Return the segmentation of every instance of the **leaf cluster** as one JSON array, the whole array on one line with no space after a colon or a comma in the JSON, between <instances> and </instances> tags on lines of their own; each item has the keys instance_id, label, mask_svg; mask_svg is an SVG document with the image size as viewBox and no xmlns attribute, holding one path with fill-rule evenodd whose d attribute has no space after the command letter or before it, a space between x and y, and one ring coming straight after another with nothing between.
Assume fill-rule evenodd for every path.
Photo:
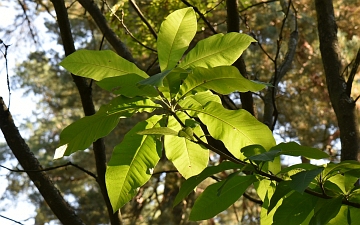
<instances>
[{"instance_id":1,"label":"leaf cluster","mask_svg":"<svg viewBox=\"0 0 360 225\"><path fill-rule=\"evenodd\" d=\"M150 77L132 63L122 58L111 51L99 51L79 50L63 60L61 65L71 73L95 80L100 87L117 96L107 104L103 105L95 115L84 117L65 128L60 136L60 147L56 150L55 158L59 158L87 148L96 140L109 134L122 118L128 118L137 113L150 113L150 117L136 124L125 136L122 142L115 147L107 167L106 178L107 189L114 212L119 209L136 195L138 189L149 180L164 150L166 156L187 181L183 184L174 204L178 203L206 178L226 170L235 171L222 180L209 186L197 199L190 214L190 220L201 220L213 217L230 206L243 195L250 185L254 185L262 202L261 221L265 224L300 224L304 222L322 224L336 220L343 216L348 220L352 215L352 207L360 207L358 189L355 184L360 166L357 162L330 163L324 166L300 164L284 169L280 168L280 155L301 156L311 159L328 158L327 154L317 149L301 146L293 142L276 145L270 129L244 110L228 110L222 106L219 95L226 95L236 91L241 92L257 92L265 88L267 84L245 79L235 67L231 66L249 46L255 40L248 35L236 33L217 34L198 42L195 47L185 54L197 31L195 11L191 8L184 8L171 13L160 26L157 42L157 51L161 72ZM223 155L228 160L216 166L207 167L209 159L209 150ZM221 141L229 152L225 153L208 143L209 137ZM347 214L341 214L337 212L345 207Z\"/></svg>"}]
</instances>

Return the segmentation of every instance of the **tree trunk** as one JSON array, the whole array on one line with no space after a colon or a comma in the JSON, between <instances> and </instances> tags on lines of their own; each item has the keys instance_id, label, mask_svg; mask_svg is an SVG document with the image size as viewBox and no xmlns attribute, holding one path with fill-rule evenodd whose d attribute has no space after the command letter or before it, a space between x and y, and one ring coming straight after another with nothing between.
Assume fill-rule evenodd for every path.
<instances>
[{"instance_id":1,"label":"tree trunk","mask_svg":"<svg viewBox=\"0 0 360 225\"><path fill-rule=\"evenodd\" d=\"M346 88L352 85L352 79L347 83L341 75L341 66L340 53L338 48L337 29L332 1L333 0L316 0L315 3L317 15L320 46L320 50L327 83L327 85L331 103L336 115L340 131L341 149L341 160L358 160L359 144L359 134L356 113L356 107L355 102L350 95L351 89L348 93Z\"/></svg>"}]
</instances>

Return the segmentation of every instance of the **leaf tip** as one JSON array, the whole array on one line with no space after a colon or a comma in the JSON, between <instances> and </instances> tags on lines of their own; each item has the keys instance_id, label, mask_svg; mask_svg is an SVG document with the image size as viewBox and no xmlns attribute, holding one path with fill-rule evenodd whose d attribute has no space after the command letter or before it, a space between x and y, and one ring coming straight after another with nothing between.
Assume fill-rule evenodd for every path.
<instances>
[{"instance_id":1,"label":"leaf tip","mask_svg":"<svg viewBox=\"0 0 360 225\"><path fill-rule=\"evenodd\" d=\"M54 159L55 161L55 159L59 159L63 157L67 148L68 145L66 144L64 145L63 145L59 147L55 150Z\"/></svg>"}]
</instances>

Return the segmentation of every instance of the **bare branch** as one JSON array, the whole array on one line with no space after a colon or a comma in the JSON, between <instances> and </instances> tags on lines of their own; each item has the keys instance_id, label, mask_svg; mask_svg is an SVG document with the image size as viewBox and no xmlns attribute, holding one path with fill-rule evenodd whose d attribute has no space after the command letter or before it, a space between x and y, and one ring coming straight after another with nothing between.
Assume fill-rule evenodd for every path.
<instances>
[{"instance_id":1,"label":"bare branch","mask_svg":"<svg viewBox=\"0 0 360 225\"><path fill-rule=\"evenodd\" d=\"M24 224L20 222L10 218L0 215L0 217L13 222L19 224L24 225Z\"/></svg>"},{"instance_id":2,"label":"bare branch","mask_svg":"<svg viewBox=\"0 0 360 225\"><path fill-rule=\"evenodd\" d=\"M156 32L145 17L138 6L137 5L135 1L136 0L131 0L129 1L132 6L135 10L141 19L146 25L151 33L154 37L156 40L157 38L157 34Z\"/></svg>"},{"instance_id":3,"label":"bare branch","mask_svg":"<svg viewBox=\"0 0 360 225\"><path fill-rule=\"evenodd\" d=\"M24 3L20 0L18 0L18 2L22 9L25 17L26 22L28 23L28 27L33 40L35 44L37 44L35 32L33 30L31 21L27 13L27 9L28 10Z\"/></svg>"},{"instance_id":4,"label":"bare branch","mask_svg":"<svg viewBox=\"0 0 360 225\"><path fill-rule=\"evenodd\" d=\"M360 49L359 47L357 54L357 55L354 62L353 63L351 71L348 79L346 83L346 94L349 96L351 96L352 85L353 81L358 69L360 62Z\"/></svg>"},{"instance_id":5,"label":"bare branch","mask_svg":"<svg viewBox=\"0 0 360 225\"><path fill-rule=\"evenodd\" d=\"M11 169L7 167L0 165L0 167L5 169L11 172L15 172L19 173L26 172L26 173L31 172L41 172L54 170L65 167L70 166L72 166L84 172L90 176L96 179L97 179L97 176L93 173L85 169L84 168L72 163L73 162L69 162L67 163L62 165L51 167L46 168L37 170L27 170Z\"/></svg>"},{"instance_id":6,"label":"bare branch","mask_svg":"<svg viewBox=\"0 0 360 225\"><path fill-rule=\"evenodd\" d=\"M24 140L21 136L16 126L8 109L5 105L2 98L0 96L0 128L4 134L5 140L22 167L26 170L39 170L43 169L39 162L34 155L30 150L28 146ZM64 199L59 191L45 172L40 172L34 173L28 172L27 174L33 182L51 209L58 218L63 224L83 224L80 218L76 215L74 210L71 207Z\"/></svg>"},{"instance_id":7,"label":"bare branch","mask_svg":"<svg viewBox=\"0 0 360 225\"><path fill-rule=\"evenodd\" d=\"M11 101L10 102L11 97L11 93L10 82L8 70L8 61L7 56L8 48L11 46L6 44L0 39L0 44L2 44L5 48L4 52L1 50L0 50L3 55L5 60L6 76L8 90L9 96L8 109L10 109L10 105Z\"/></svg>"},{"instance_id":8,"label":"bare branch","mask_svg":"<svg viewBox=\"0 0 360 225\"><path fill-rule=\"evenodd\" d=\"M133 59L132 55L126 46L118 37L115 33L109 26L106 19L102 14L100 10L97 6L94 1L88 0L78 0L79 3L87 10L94 20L98 27L111 45L119 55L128 60L128 61L135 62L134 57Z\"/></svg>"},{"instance_id":9,"label":"bare branch","mask_svg":"<svg viewBox=\"0 0 360 225\"><path fill-rule=\"evenodd\" d=\"M245 11L251 8L265 4L266 4L270 3L275 2L280 0L270 0L268 1L262 1L254 4L243 9L239 11L240 13Z\"/></svg>"},{"instance_id":10,"label":"bare branch","mask_svg":"<svg viewBox=\"0 0 360 225\"><path fill-rule=\"evenodd\" d=\"M122 10L121 11L122 17L120 18L116 15L116 11L115 13L108 4L107 1L104 0L103 2L104 2L111 12L117 19L122 25L126 31L130 36L133 39L138 43L145 48L154 52L158 52L156 50L149 47L144 44L139 40L135 37L125 24L124 21L124 14Z\"/></svg>"}]
</instances>

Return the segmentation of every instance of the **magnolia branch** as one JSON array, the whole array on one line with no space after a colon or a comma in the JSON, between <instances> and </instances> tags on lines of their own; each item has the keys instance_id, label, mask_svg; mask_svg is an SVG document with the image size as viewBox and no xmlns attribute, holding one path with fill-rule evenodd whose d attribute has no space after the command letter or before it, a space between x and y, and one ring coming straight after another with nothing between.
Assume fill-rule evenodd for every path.
<instances>
[{"instance_id":1,"label":"magnolia branch","mask_svg":"<svg viewBox=\"0 0 360 225\"><path fill-rule=\"evenodd\" d=\"M41 172L54 170L65 167L70 166L72 166L84 172L90 176L96 179L97 179L97 176L93 173L92 172L85 169L77 165L72 163L73 162L67 162L67 163L62 165L51 167L46 168L42 169L34 170L25 170L15 169L11 169L7 167L0 165L0 167L5 169L11 172L15 172L19 173L26 172L26 173L31 172Z\"/></svg>"}]
</instances>

